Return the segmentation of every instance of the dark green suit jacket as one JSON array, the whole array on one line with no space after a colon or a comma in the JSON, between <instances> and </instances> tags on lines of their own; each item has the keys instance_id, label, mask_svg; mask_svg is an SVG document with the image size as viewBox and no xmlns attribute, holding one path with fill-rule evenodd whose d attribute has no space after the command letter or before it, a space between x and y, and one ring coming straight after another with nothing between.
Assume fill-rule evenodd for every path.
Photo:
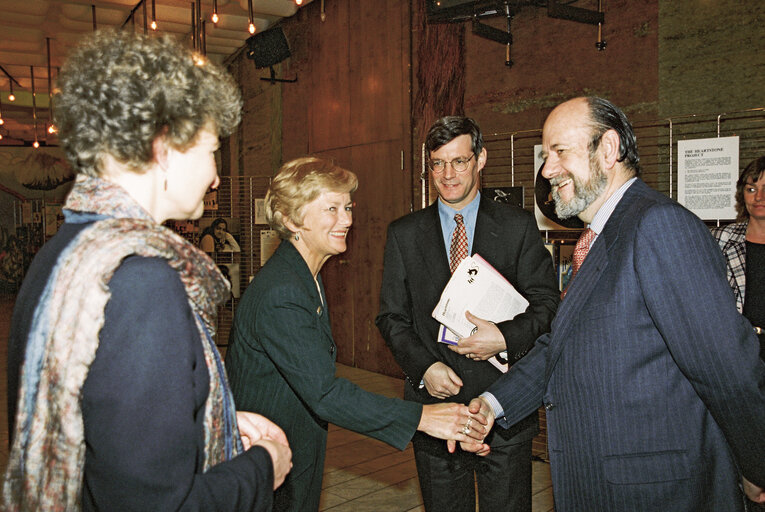
<instances>
[{"instance_id":1,"label":"dark green suit jacket","mask_svg":"<svg viewBox=\"0 0 765 512\"><path fill-rule=\"evenodd\" d=\"M373 437L401 449L405 448L414 434L421 416L422 405L370 393L344 379L335 377L336 346L333 340L323 287L319 278L318 287L301 255L288 240L283 242L247 288L237 309L226 359L226 366L237 408L263 414L284 429L290 442L293 455L293 468L286 482L277 492L274 510L312 511L318 509L325 450L327 422Z\"/></svg>"}]
</instances>

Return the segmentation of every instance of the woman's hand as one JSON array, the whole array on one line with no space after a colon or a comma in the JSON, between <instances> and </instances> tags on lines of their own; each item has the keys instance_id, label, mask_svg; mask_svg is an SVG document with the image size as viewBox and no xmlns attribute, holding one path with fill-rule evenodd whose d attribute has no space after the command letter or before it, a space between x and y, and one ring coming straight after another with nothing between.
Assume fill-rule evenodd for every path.
<instances>
[{"instance_id":1,"label":"woman's hand","mask_svg":"<svg viewBox=\"0 0 765 512\"><path fill-rule=\"evenodd\" d=\"M474 444L478 445L474 451L479 451L485 437L489 433L488 422L484 415L471 413L467 406L455 403L424 404L418 429L432 436L450 441L447 445L450 452L454 451L456 441L466 444Z\"/></svg>"},{"instance_id":2,"label":"woman's hand","mask_svg":"<svg viewBox=\"0 0 765 512\"><path fill-rule=\"evenodd\" d=\"M487 432L491 430L494 422L494 412L488 402L480 397L472 399L468 407L471 414L478 415L486 420L486 426ZM468 451L480 456L487 456L490 452L490 448L488 444L480 444L473 442L469 442L465 443L461 442L460 446L464 451ZM453 447L454 441L448 441L450 452L453 452Z\"/></svg>"},{"instance_id":3,"label":"woman's hand","mask_svg":"<svg viewBox=\"0 0 765 512\"><path fill-rule=\"evenodd\" d=\"M290 447L286 435L282 429L270 420L263 416L255 413L244 411L237 411L237 421L242 442L246 451L249 447L262 439L267 439L282 444L287 447Z\"/></svg>"},{"instance_id":4,"label":"woman's hand","mask_svg":"<svg viewBox=\"0 0 765 512\"><path fill-rule=\"evenodd\" d=\"M742 483L743 489L748 499L756 503L765 504L765 489L761 488L752 483L748 480L742 476Z\"/></svg>"},{"instance_id":5,"label":"woman's hand","mask_svg":"<svg viewBox=\"0 0 765 512\"><path fill-rule=\"evenodd\" d=\"M236 240L231 233L225 232L224 236L225 240L225 241L229 246L231 251L234 252L240 252L241 250L239 245Z\"/></svg>"},{"instance_id":6,"label":"woman's hand","mask_svg":"<svg viewBox=\"0 0 765 512\"><path fill-rule=\"evenodd\" d=\"M280 427L263 416L255 413L244 411L237 411L237 420L241 438L245 451L254 446L262 446L267 450L271 458L274 472L274 490L281 485L292 468L291 451L286 435Z\"/></svg>"}]
</instances>

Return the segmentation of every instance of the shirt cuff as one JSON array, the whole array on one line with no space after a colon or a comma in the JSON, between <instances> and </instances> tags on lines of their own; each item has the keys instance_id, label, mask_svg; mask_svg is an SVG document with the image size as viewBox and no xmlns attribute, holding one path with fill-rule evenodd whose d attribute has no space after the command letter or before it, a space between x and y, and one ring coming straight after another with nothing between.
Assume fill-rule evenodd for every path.
<instances>
[{"instance_id":1,"label":"shirt cuff","mask_svg":"<svg viewBox=\"0 0 765 512\"><path fill-rule=\"evenodd\" d=\"M485 399L491 407L494 413L495 418L499 418L504 417L504 413L503 409L496 398L490 392L485 392L480 395L480 397Z\"/></svg>"}]
</instances>

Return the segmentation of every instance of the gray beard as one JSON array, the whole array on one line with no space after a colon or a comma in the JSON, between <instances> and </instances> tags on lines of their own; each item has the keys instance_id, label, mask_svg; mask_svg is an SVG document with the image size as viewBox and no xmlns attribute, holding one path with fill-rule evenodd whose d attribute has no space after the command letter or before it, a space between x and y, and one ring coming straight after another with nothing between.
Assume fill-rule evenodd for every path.
<instances>
[{"instance_id":1,"label":"gray beard","mask_svg":"<svg viewBox=\"0 0 765 512\"><path fill-rule=\"evenodd\" d=\"M607 187L607 177L597 162L591 158L589 179L585 183L573 175L569 175L572 180L574 188L574 195L567 203L562 199L556 188L552 191L552 196L555 202L555 208L556 214L559 218L564 219L576 216L587 208L599 197L604 193Z\"/></svg>"}]
</instances>

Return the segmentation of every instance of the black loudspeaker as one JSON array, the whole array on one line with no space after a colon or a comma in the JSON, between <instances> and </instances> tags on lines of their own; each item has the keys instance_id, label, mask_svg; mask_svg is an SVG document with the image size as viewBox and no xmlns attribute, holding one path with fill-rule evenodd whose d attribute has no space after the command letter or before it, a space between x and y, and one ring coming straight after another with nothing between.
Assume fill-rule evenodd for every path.
<instances>
[{"instance_id":1,"label":"black loudspeaker","mask_svg":"<svg viewBox=\"0 0 765 512\"><path fill-rule=\"evenodd\" d=\"M254 61L256 68L264 68L273 66L291 56L290 50L287 40L281 27L275 27L256 34L247 39L247 57Z\"/></svg>"}]
</instances>

